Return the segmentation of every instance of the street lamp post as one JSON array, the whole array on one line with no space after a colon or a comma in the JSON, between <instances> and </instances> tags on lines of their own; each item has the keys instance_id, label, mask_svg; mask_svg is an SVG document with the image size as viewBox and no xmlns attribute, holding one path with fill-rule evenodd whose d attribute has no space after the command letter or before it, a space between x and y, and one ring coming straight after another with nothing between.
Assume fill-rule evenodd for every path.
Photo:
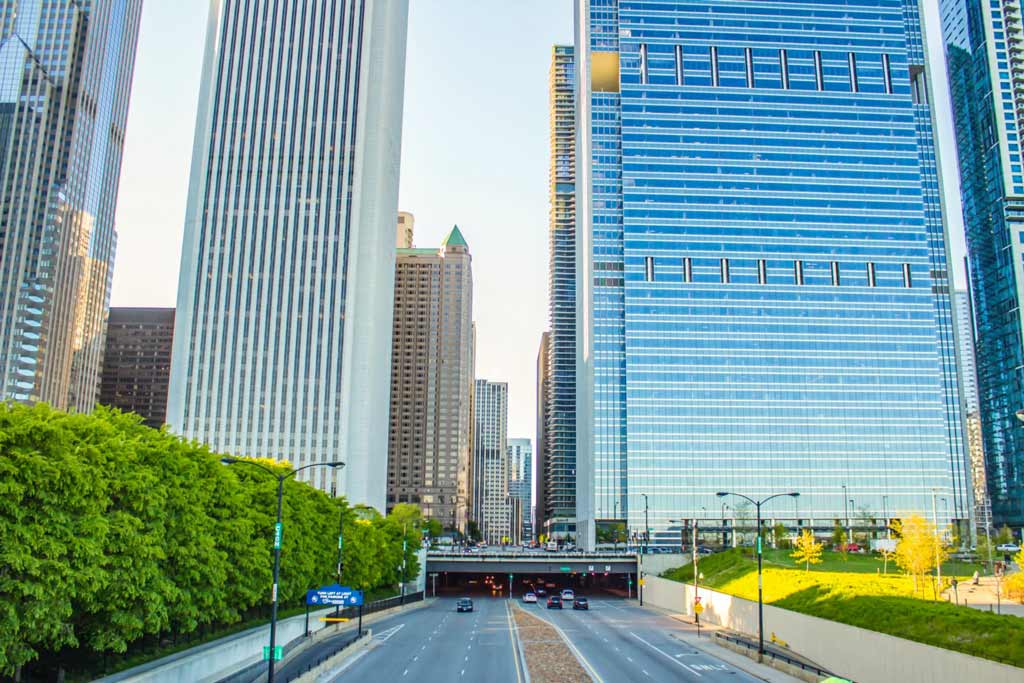
<instances>
[{"instance_id":1,"label":"street lamp post","mask_svg":"<svg viewBox=\"0 0 1024 683\"><path fill-rule=\"evenodd\" d=\"M725 516L725 510L730 507L727 503L722 503L722 513L721 511L723 528L722 540L722 544L723 548L727 545L728 537L727 524L727 520Z\"/></svg>"},{"instance_id":2,"label":"street lamp post","mask_svg":"<svg viewBox=\"0 0 1024 683\"><path fill-rule=\"evenodd\" d=\"M843 484L842 486L844 502L844 520L847 531L847 537L844 541L844 546L851 541L849 530L850 522L848 507L849 500L847 492L847 485Z\"/></svg>"},{"instance_id":3,"label":"street lamp post","mask_svg":"<svg viewBox=\"0 0 1024 683\"><path fill-rule=\"evenodd\" d=\"M274 679L276 635L276 626L278 606L278 587L280 568L281 548L283 537L282 507L283 503L283 488L285 481L304 470L316 467L329 467L333 469L343 467L345 463L338 461L326 463L315 463L281 474L257 462L230 457L222 457L221 462L226 465L240 464L254 466L267 472L278 480L277 501L277 521L275 526L274 547L274 562L271 597L272 603L268 665L268 683L273 683Z\"/></svg>"},{"instance_id":4,"label":"street lamp post","mask_svg":"<svg viewBox=\"0 0 1024 683\"><path fill-rule=\"evenodd\" d=\"M757 545L758 567L758 627L759 655L762 659L764 654L763 593L763 548L761 510L762 506L773 499L780 497L787 496L795 498L799 497L800 493L794 492L776 494L760 500L755 500L742 494L730 492L719 492L715 495L721 498L731 495L745 499L756 507L757 523Z\"/></svg>"},{"instance_id":5,"label":"street lamp post","mask_svg":"<svg viewBox=\"0 0 1024 683\"><path fill-rule=\"evenodd\" d=\"M887 539L891 538L891 535L887 509L887 500L888 496L884 495L882 497L883 515L884 525L885 523L886 537Z\"/></svg>"},{"instance_id":6,"label":"street lamp post","mask_svg":"<svg viewBox=\"0 0 1024 683\"><path fill-rule=\"evenodd\" d=\"M645 492L642 496L643 496L645 503L644 507L645 521L645 531L642 549L643 549L643 554L647 554L649 550L649 536L650 534L649 517L648 496Z\"/></svg>"}]
</instances>

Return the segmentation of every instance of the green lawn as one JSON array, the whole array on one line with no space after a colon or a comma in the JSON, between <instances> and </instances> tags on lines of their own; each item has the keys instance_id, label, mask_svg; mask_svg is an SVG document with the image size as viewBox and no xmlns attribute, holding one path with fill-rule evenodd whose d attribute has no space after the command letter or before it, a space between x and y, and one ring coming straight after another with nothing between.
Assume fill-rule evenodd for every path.
<instances>
[{"instance_id":1,"label":"green lawn","mask_svg":"<svg viewBox=\"0 0 1024 683\"><path fill-rule=\"evenodd\" d=\"M916 592L912 578L899 574L891 562L889 575L880 575L881 561L866 555L851 555L844 561L838 553L826 553L821 564L808 571L796 567L786 551L766 551L764 566L764 601L779 607L908 639L1024 667L1024 619L1013 616L1001 616L932 600L931 582L923 581ZM698 565L703 585L751 600L757 600L757 562L751 552L737 549L703 558ZM689 583L693 579L692 567L687 566L665 572L664 577ZM966 577L973 573L974 566L950 564L946 577L954 574Z\"/></svg>"}]
</instances>

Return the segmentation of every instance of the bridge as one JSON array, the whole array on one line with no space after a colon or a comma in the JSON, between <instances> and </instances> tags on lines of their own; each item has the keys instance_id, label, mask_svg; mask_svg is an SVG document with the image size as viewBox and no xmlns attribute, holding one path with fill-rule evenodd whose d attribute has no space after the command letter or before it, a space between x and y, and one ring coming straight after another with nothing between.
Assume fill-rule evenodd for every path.
<instances>
[{"instance_id":1,"label":"bridge","mask_svg":"<svg viewBox=\"0 0 1024 683\"><path fill-rule=\"evenodd\" d=\"M638 570L638 556L634 553L584 553L562 552L508 552L474 553L432 551L427 554L426 571L430 573L445 572L463 574L610 574L635 575Z\"/></svg>"}]
</instances>

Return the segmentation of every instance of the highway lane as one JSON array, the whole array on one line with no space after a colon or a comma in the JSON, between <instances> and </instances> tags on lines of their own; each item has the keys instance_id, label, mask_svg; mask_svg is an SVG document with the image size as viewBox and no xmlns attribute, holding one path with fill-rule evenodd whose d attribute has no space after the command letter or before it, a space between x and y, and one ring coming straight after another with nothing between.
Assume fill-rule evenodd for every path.
<instances>
[{"instance_id":1,"label":"highway lane","mask_svg":"<svg viewBox=\"0 0 1024 683\"><path fill-rule=\"evenodd\" d=\"M655 683L666 681L693 681L699 683L761 683L758 679L671 636L673 632L682 633L691 627L675 620L640 608L626 601L592 598L590 611L548 610L542 604L536 608L531 605L523 605L561 629L599 679L605 683L616 683L620 681L648 681Z\"/></svg>"},{"instance_id":2,"label":"highway lane","mask_svg":"<svg viewBox=\"0 0 1024 683\"><path fill-rule=\"evenodd\" d=\"M523 679L514 653L509 614L504 599L475 597L473 613L455 613L455 598L441 598L429 607L388 618L373 625L374 641L365 652L342 664L344 668L321 680L343 683L405 683L440 683L485 681L496 683L522 683Z\"/></svg>"}]
</instances>

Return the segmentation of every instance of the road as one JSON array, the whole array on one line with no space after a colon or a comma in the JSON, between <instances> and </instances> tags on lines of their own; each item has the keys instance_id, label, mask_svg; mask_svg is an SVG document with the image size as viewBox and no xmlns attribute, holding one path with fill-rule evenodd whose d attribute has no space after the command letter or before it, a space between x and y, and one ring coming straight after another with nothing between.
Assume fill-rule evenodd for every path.
<instances>
[{"instance_id":1,"label":"road","mask_svg":"<svg viewBox=\"0 0 1024 683\"><path fill-rule=\"evenodd\" d=\"M518 669L511 633L510 617L506 606L507 600L477 597L474 601L474 613L455 613L455 598L440 598L431 606L384 619L373 624L374 642L366 651L342 664L332 675L323 677L323 681L346 683L413 683L439 683L487 681L491 683L521 683L524 679Z\"/></svg>"},{"instance_id":2,"label":"road","mask_svg":"<svg viewBox=\"0 0 1024 683\"><path fill-rule=\"evenodd\" d=\"M576 648L598 683L617 683L621 681L695 681L699 683L763 683L759 680L677 639L672 634L691 636L692 627L675 620L638 607L634 603L613 599L591 598L589 611L547 610L543 604L523 606L558 627Z\"/></svg>"}]
</instances>

